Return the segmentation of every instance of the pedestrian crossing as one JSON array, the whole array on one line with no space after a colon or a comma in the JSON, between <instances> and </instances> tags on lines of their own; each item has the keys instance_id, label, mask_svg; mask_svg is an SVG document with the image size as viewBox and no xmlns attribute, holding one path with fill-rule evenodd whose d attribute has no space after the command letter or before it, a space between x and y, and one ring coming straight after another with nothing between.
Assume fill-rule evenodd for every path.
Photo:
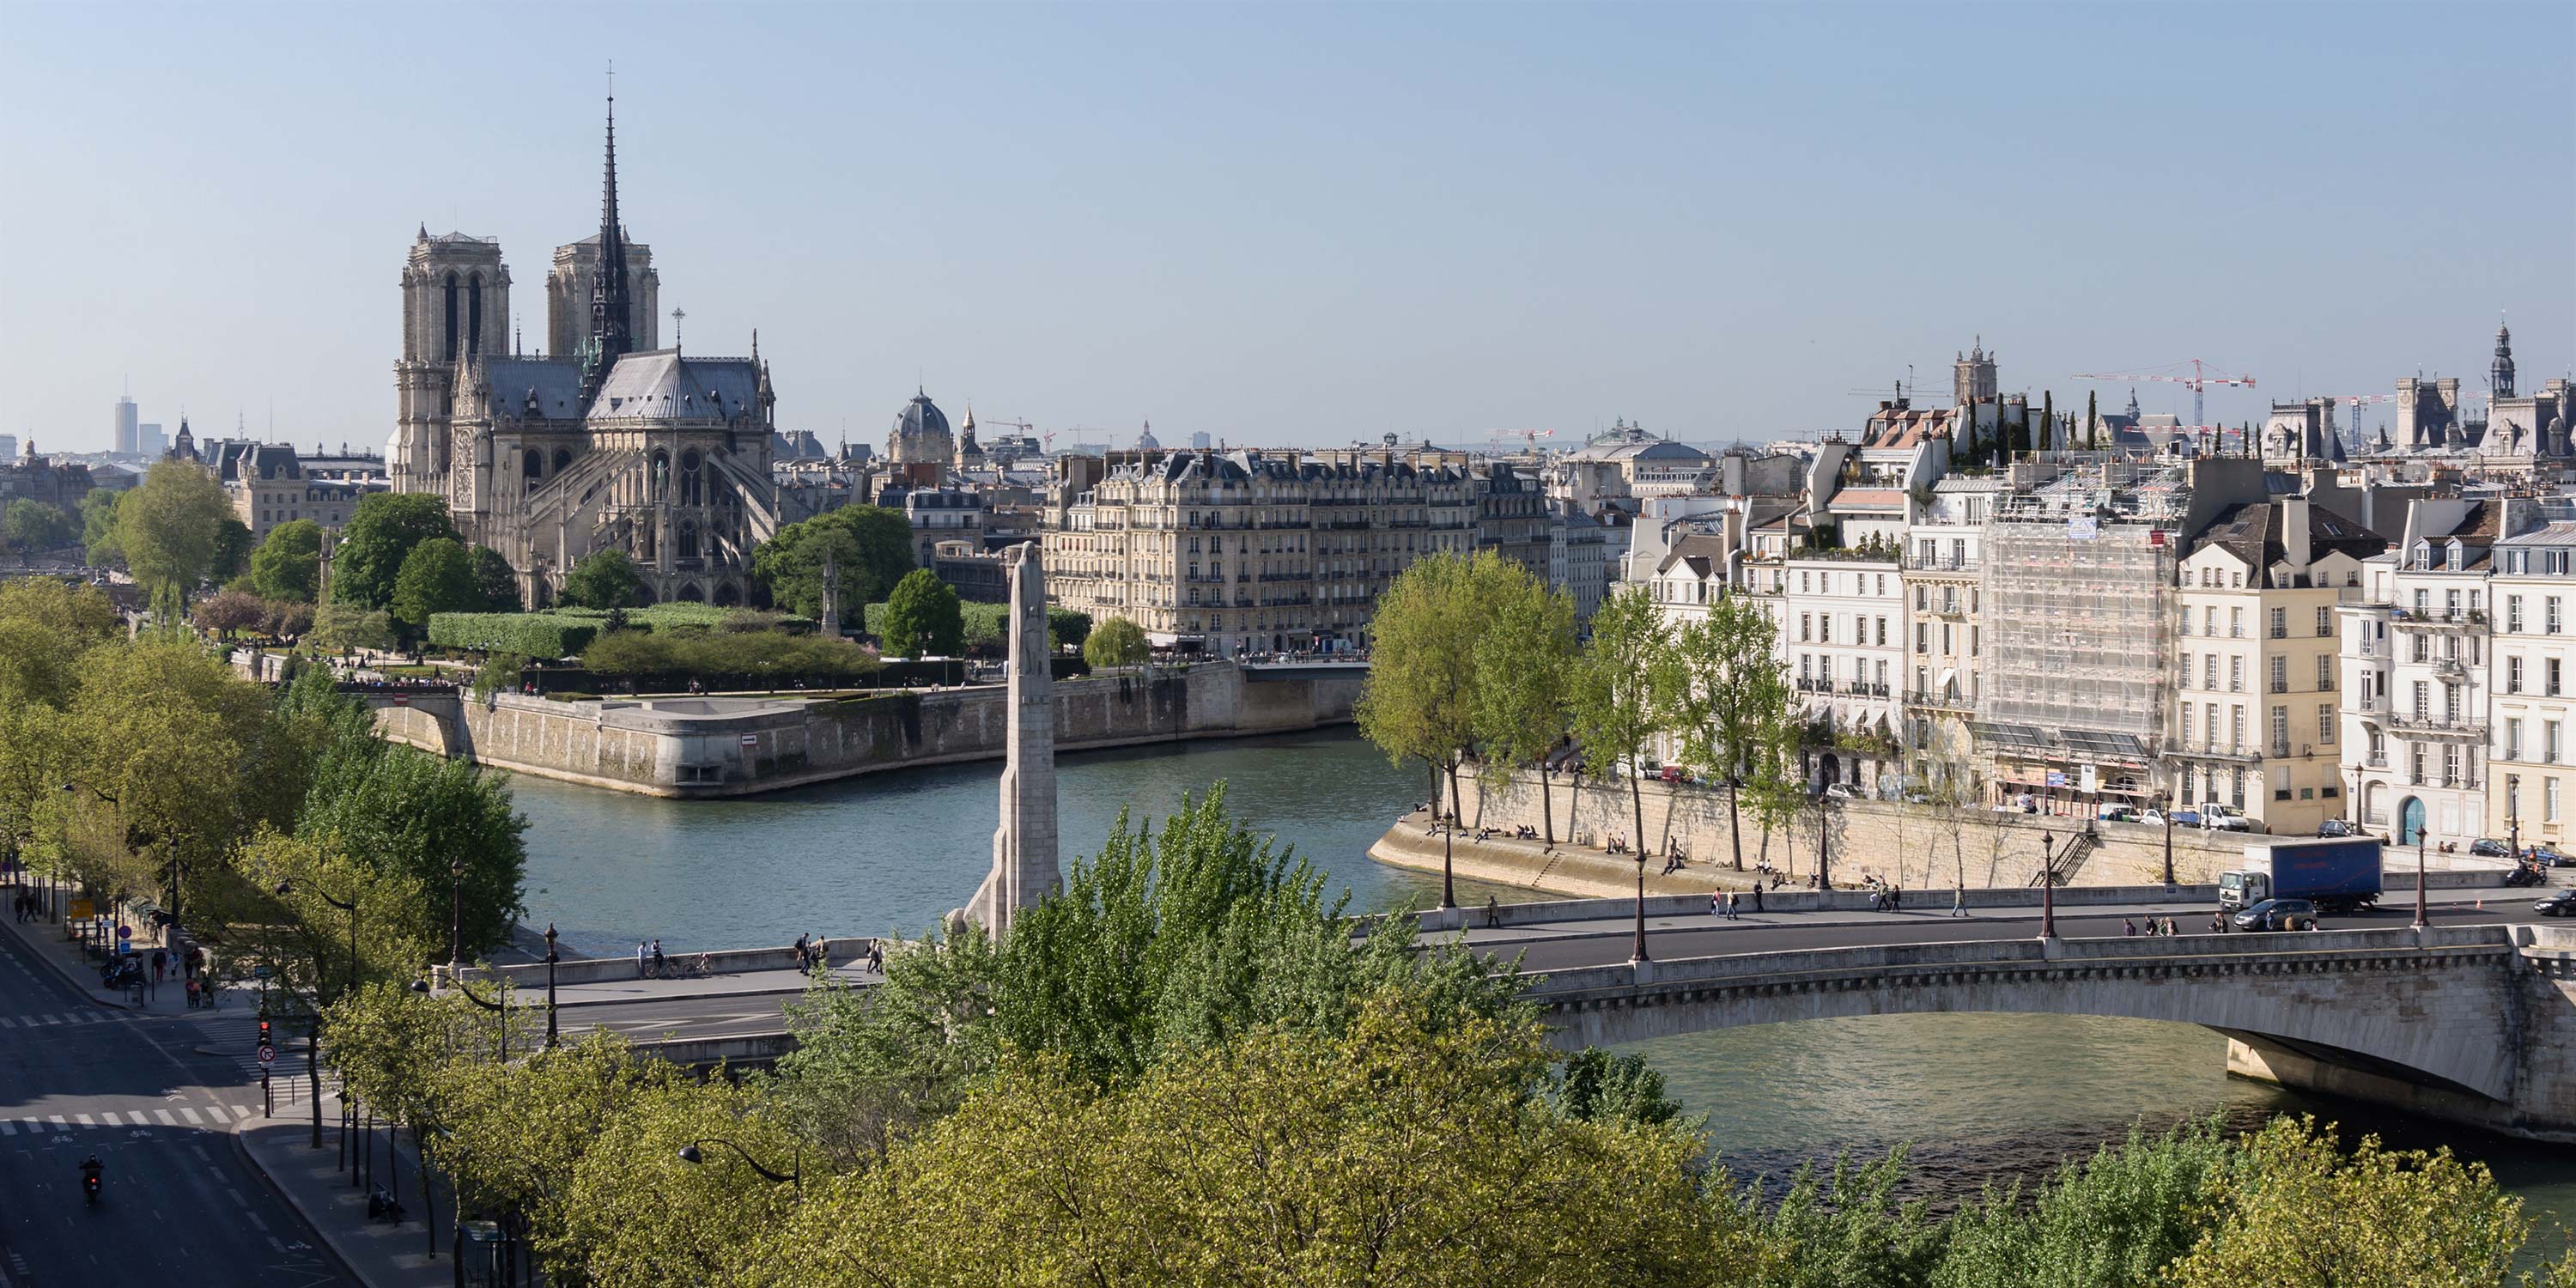
<instances>
[{"instance_id":1,"label":"pedestrian crossing","mask_svg":"<svg viewBox=\"0 0 2576 1288\"><path fill-rule=\"evenodd\" d=\"M161 1127L223 1127L237 1120L248 1120L261 1116L257 1106L208 1105L40 1116L0 1116L0 1138L24 1135L72 1134L88 1130L128 1131Z\"/></svg>"},{"instance_id":2,"label":"pedestrian crossing","mask_svg":"<svg viewBox=\"0 0 2576 1288\"><path fill-rule=\"evenodd\" d=\"M55 1026L92 1024L112 1022L119 1017L108 1013L92 1009L57 1013L9 1016L0 1014L0 1030L13 1029L35 1029Z\"/></svg>"}]
</instances>

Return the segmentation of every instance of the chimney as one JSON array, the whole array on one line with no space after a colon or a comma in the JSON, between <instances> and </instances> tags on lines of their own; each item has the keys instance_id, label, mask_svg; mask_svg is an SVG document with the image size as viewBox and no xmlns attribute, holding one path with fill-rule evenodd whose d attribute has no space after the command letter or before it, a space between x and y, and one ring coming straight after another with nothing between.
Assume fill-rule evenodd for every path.
<instances>
[{"instance_id":1,"label":"chimney","mask_svg":"<svg viewBox=\"0 0 2576 1288\"><path fill-rule=\"evenodd\" d=\"M2310 536L2310 500L2303 496L2282 498L2278 503L2277 519L2283 525L2281 544L2294 574L2305 574L2312 559Z\"/></svg>"}]
</instances>

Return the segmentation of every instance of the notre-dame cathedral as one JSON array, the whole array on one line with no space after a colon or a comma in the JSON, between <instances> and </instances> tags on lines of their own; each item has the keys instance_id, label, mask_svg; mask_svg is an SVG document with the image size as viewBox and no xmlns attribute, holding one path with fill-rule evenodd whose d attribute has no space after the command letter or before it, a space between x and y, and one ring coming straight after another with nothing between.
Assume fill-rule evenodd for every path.
<instances>
[{"instance_id":1,"label":"notre-dame cathedral","mask_svg":"<svg viewBox=\"0 0 2576 1288\"><path fill-rule=\"evenodd\" d=\"M519 573L523 597L532 608L552 603L571 567L594 550L623 549L637 567L651 599L738 604L748 599L750 553L779 526L771 466L774 399L766 363L750 358L709 358L656 347L657 280L648 247L630 241L619 216L612 98L600 230L595 236L557 249L547 283L548 353L527 357L508 334L510 278L497 241L455 233L431 236L423 226L402 273L403 347L396 371L400 418L388 462L395 491L443 495L464 537L502 553Z\"/></svg>"}]
</instances>

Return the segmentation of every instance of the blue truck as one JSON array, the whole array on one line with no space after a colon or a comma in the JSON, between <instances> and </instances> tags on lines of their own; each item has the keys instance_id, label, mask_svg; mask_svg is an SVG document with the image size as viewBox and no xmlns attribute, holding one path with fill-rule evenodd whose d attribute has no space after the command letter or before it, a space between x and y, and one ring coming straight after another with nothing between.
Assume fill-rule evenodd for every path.
<instances>
[{"instance_id":1,"label":"blue truck","mask_svg":"<svg viewBox=\"0 0 2576 1288\"><path fill-rule=\"evenodd\" d=\"M2236 910L2273 898L2311 900L2324 912L2347 914L2375 905L2383 890L2381 842L2374 837L2352 838L2309 838L2268 840L2246 845L2242 869L2223 872L2220 877L2220 902L2223 909Z\"/></svg>"}]
</instances>

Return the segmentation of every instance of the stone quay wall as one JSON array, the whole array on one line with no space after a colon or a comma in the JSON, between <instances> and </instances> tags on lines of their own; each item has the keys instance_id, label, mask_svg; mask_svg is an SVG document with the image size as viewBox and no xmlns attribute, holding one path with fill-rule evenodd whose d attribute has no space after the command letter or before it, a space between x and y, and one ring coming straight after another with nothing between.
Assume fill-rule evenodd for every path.
<instances>
[{"instance_id":1,"label":"stone quay wall","mask_svg":"<svg viewBox=\"0 0 2576 1288\"><path fill-rule=\"evenodd\" d=\"M2161 885L2164 872L2165 829L2067 816L1837 799L1828 812L1831 874L1843 886L1874 876L1910 890L2031 887L2038 881L2045 843L2071 886ZM1453 839L1460 876L1580 896L1613 896L1634 891L1634 860L1604 853L1605 838L1637 832L1626 780L1554 773L1545 789L1558 845L1496 838L1472 842L1474 829L1543 828L1540 776L1532 769L1462 768L1458 785L1466 834ZM1660 856L1679 841L1690 861L1681 871L1664 876L1660 861L1649 862L1649 893L1703 892L1733 884L1726 789L1648 780L1639 783L1647 847ZM1819 812L1810 805L1790 825L1766 832L1746 816L1741 832L1746 868L1765 862L1794 880L1817 871ZM2179 827L2172 831L2174 877L2182 885L2213 885L2222 871L2240 866L2249 835ZM1373 857L1400 866L1438 870L1442 843L1423 814L1400 820L1372 850ZM2433 867L2500 869L2495 863L2436 855ZM2393 849L2387 858L2392 891L2409 857Z\"/></svg>"},{"instance_id":2,"label":"stone quay wall","mask_svg":"<svg viewBox=\"0 0 2576 1288\"><path fill-rule=\"evenodd\" d=\"M377 700L379 727L393 740L519 773L671 797L735 796L890 769L1002 757L1007 749L1007 691L992 686L827 699L708 697L558 701L515 694ZM1059 682L1052 687L1059 752L1304 730L1350 721L1366 673L1359 668L1265 669L1251 673L1231 663L1207 663L1187 668Z\"/></svg>"}]
</instances>

